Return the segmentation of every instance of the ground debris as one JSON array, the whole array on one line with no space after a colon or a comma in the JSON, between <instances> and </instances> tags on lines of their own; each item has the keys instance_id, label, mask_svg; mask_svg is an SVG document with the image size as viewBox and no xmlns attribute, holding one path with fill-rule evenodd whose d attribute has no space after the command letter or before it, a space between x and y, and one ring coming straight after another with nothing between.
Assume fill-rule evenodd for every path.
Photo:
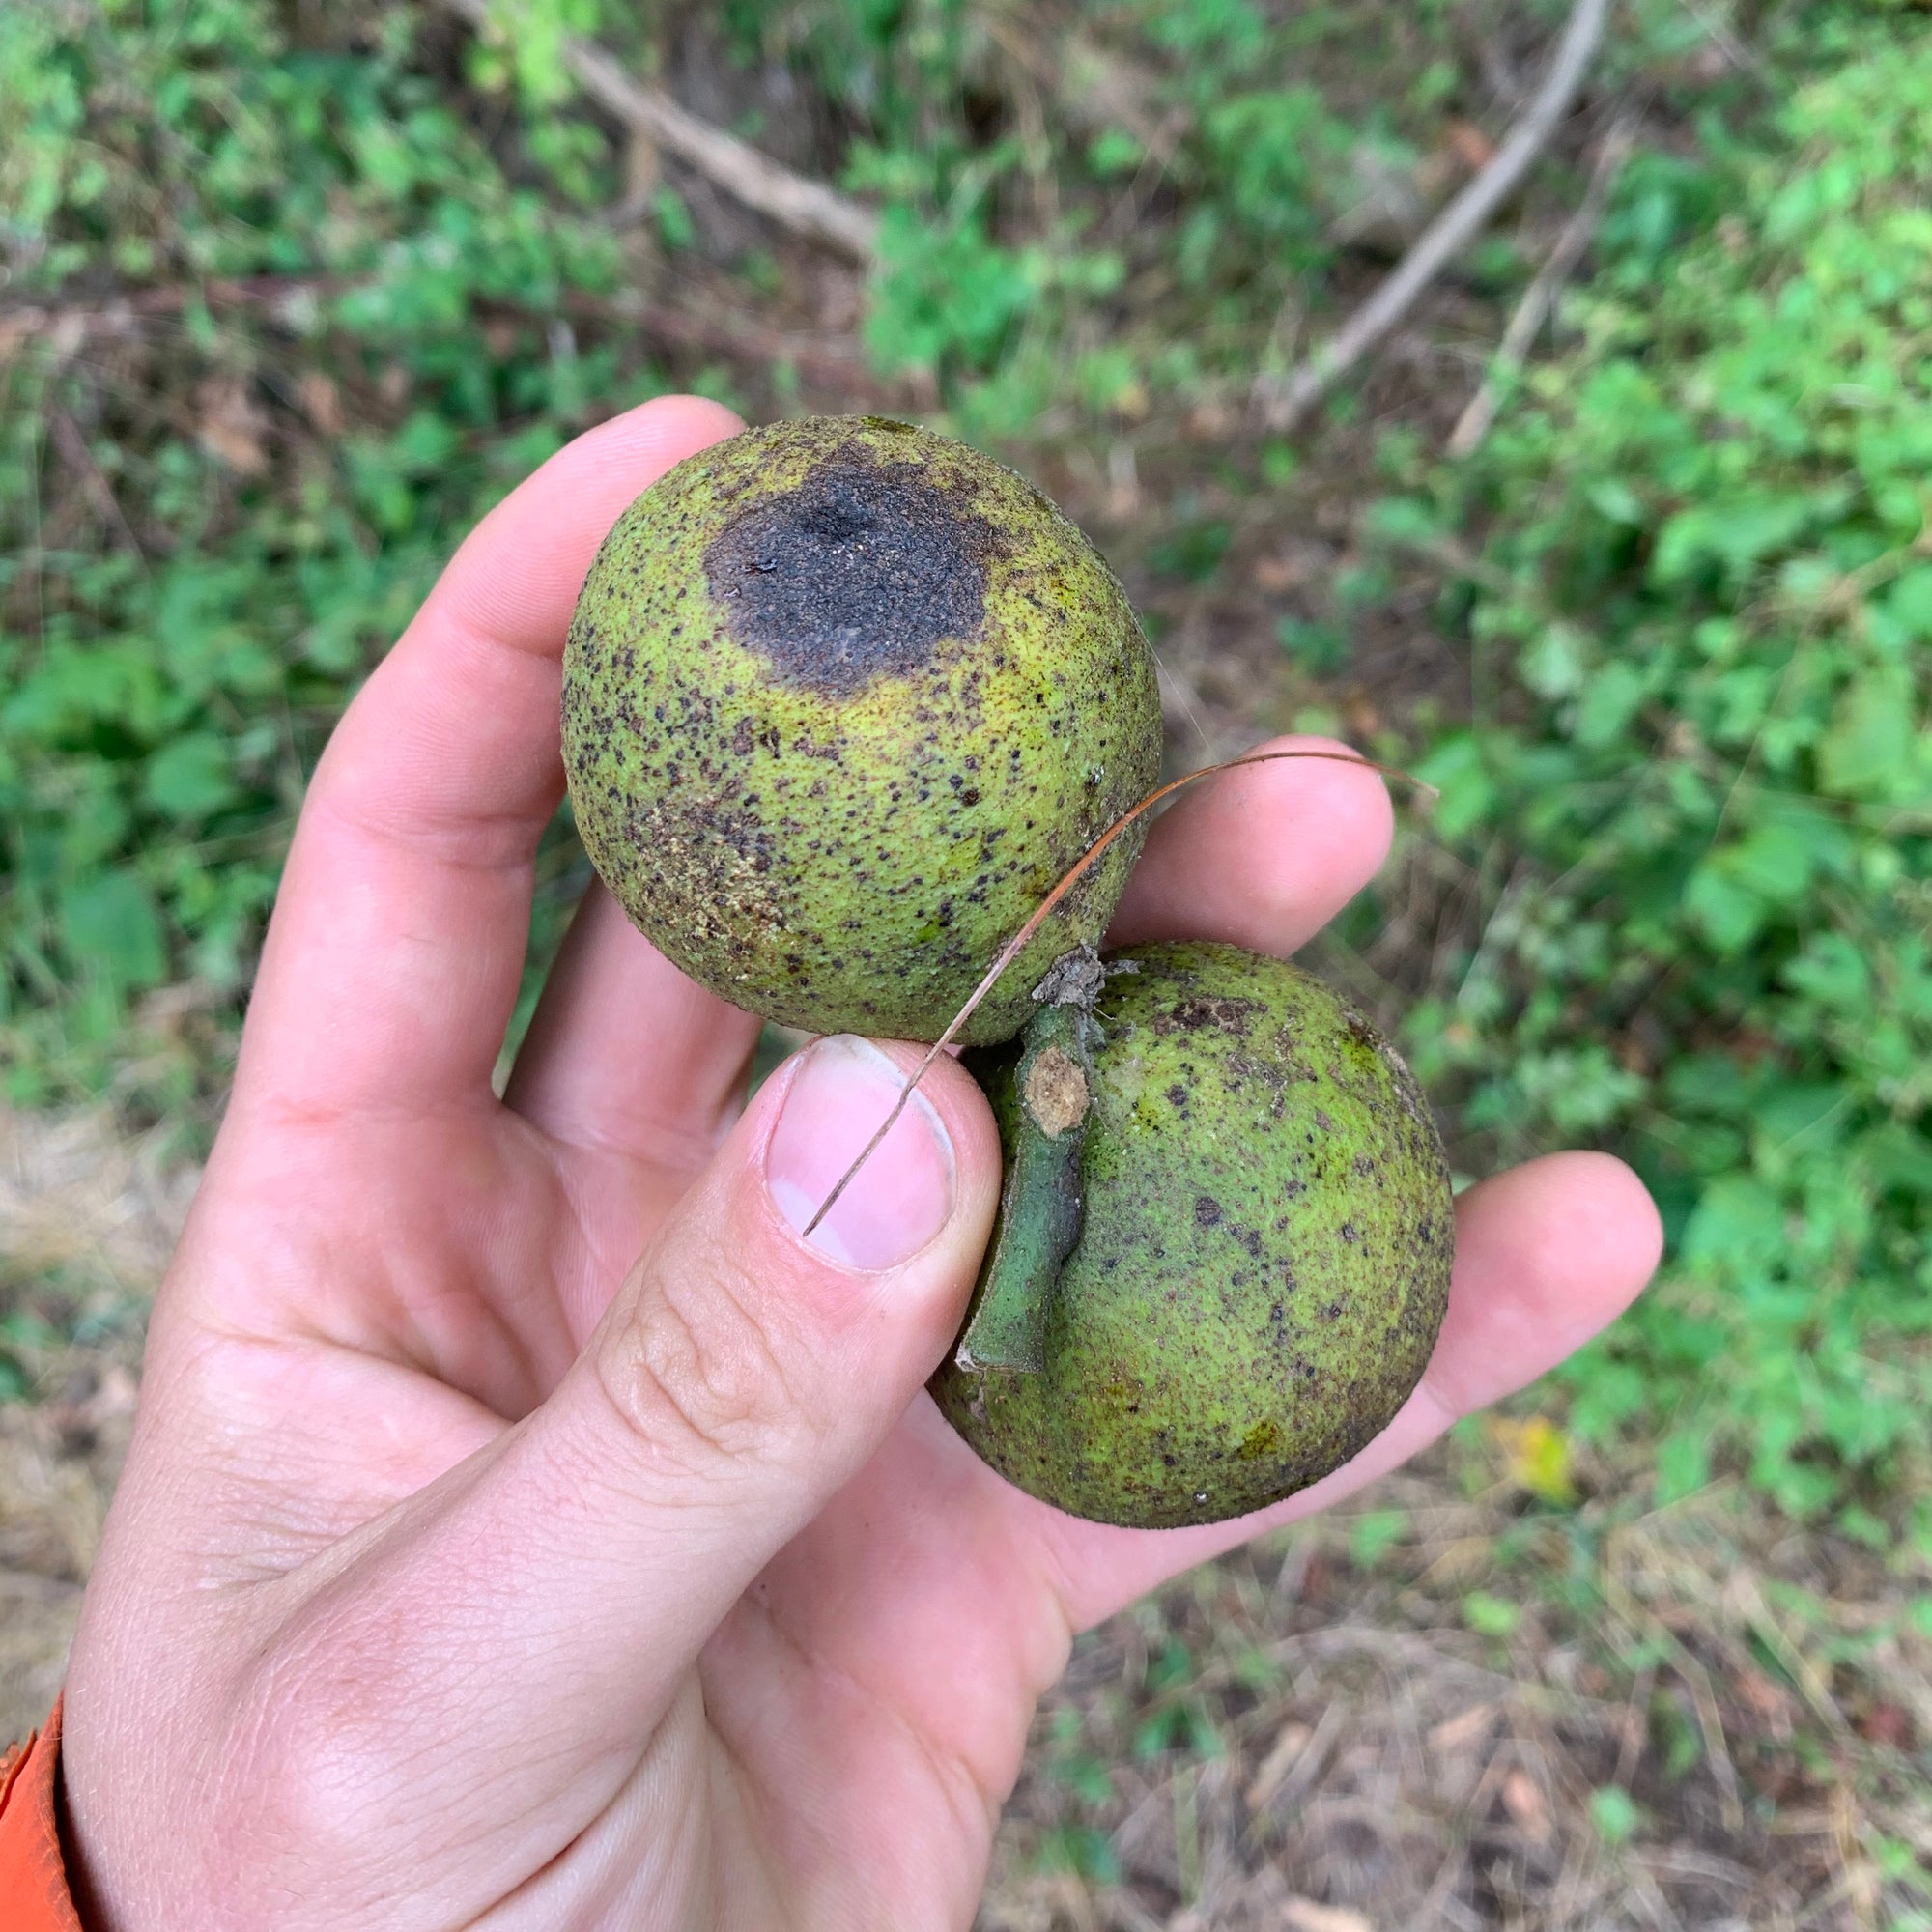
<instances>
[{"instance_id":1,"label":"ground debris","mask_svg":"<svg viewBox=\"0 0 1932 1932\"><path fill-rule=\"evenodd\" d=\"M1471 1501L1451 1452L1438 1452L1339 1512L1198 1571L1078 1641L1067 1675L1044 1702L1027 1766L1005 1818L979 1932L1855 1932L1905 1921L1925 1873L1881 1870L1882 1845L1932 1847L1925 1742L1932 1737L1932 1640L1865 1645L1852 1666L1850 1637L1881 1627L1893 1590L1882 1559L1826 1532L1801 1533L1752 1492L1720 1487L1663 1512L1593 1504L1548 1515L1548 1548L1499 1573L1497 1549L1521 1537L1520 1495L1502 1485ZM1585 1525L1599 1554L1600 1610L1582 1619L1562 1609L1560 1579L1577 1546L1564 1526ZM1401 1545L1358 1562L1353 1525L1399 1512L1409 1527ZM1766 1674L1782 1653L1809 1662L1799 1680ZM1588 1472L1598 1495L1635 1492L1602 1469Z\"/></svg>"}]
</instances>

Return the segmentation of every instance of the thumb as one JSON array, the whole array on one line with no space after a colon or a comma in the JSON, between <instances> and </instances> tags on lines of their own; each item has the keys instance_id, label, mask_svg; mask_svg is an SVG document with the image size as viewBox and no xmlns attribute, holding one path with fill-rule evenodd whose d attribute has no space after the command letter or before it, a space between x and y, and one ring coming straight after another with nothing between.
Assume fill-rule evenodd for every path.
<instances>
[{"instance_id":1,"label":"thumb","mask_svg":"<svg viewBox=\"0 0 1932 1932\"><path fill-rule=\"evenodd\" d=\"M374 1525L286 1639L304 1654L299 1673L277 1670L279 1730L296 1722L285 1690L292 1676L333 1758L355 1757L355 1804L373 1829L421 1804L419 1751L397 1748L383 1716L351 1752L343 1712L406 1713L409 1735L439 1739L438 1796L479 1825L499 1813L468 1879L485 1888L609 1796L670 1704L702 1645L768 1562L870 1458L956 1333L990 1226L1001 1174L991 1112L968 1073L942 1055L885 1139L810 1238L800 1231L895 1102L919 1051L842 1037L817 1041L772 1077L621 1288L578 1361L540 1408Z\"/></svg>"},{"instance_id":2,"label":"thumb","mask_svg":"<svg viewBox=\"0 0 1932 1932\"><path fill-rule=\"evenodd\" d=\"M999 1148L989 1110L969 1074L944 1055L810 1236L801 1232L896 1101L919 1052L842 1036L816 1041L775 1074L626 1282L579 1360L493 1477L494 1508L546 1547L559 1597L582 1605L586 1591L609 1590L611 1617L631 1619L657 1673L681 1670L758 1572L872 1456L954 1337L984 1245L999 1187ZM637 1657L604 1670L636 1673Z\"/></svg>"},{"instance_id":3,"label":"thumb","mask_svg":"<svg viewBox=\"0 0 1932 1932\"><path fill-rule=\"evenodd\" d=\"M706 1175L642 1259L532 1435L538 1454L623 1473L622 1534L639 1549L703 1563L705 1589L688 1595L692 1651L747 1582L861 1468L903 1412L955 1334L983 1248L999 1185L999 1150L988 1108L969 1075L942 1055L885 1137L810 1235L803 1232L892 1109L922 1052L843 1036L816 1041L773 1077Z\"/></svg>"}]
</instances>

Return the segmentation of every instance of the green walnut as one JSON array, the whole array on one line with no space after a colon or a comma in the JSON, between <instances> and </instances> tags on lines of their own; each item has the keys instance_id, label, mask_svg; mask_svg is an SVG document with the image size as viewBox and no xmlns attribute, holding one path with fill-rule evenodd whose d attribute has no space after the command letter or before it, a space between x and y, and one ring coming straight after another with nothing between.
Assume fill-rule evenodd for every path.
<instances>
[{"instance_id":1,"label":"green walnut","mask_svg":"<svg viewBox=\"0 0 1932 1932\"><path fill-rule=\"evenodd\" d=\"M1244 1515L1318 1480L1355 1455L1388 1423L1422 1375L1445 1312L1453 1249L1451 1179L1427 1104L1406 1065L1367 1023L1319 981L1291 965L1219 944L1182 943L1135 947L1069 990L1048 980L1038 1017L1022 1041L967 1057L999 1120L1008 1175L993 1244L955 1353L930 1383L942 1410L984 1461L1032 1494L1079 1517L1142 1527L1171 1527Z\"/></svg>"},{"instance_id":2,"label":"green walnut","mask_svg":"<svg viewBox=\"0 0 1932 1932\"><path fill-rule=\"evenodd\" d=\"M1007 942L1067 868L1156 781L1162 741L1153 659L1119 583L1085 537L1024 479L967 446L903 423L868 416L783 421L732 438L679 464L630 506L601 549L579 600L564 656L562 746L578 827L595 866L630 917L678 967L733 1004L804 1030L936 1039ZM969 1042L1010 1037L1030 1011L1027 992L1058 955L1103 933L1140 845L1129 834L1089 871L972 1019Z\"/></svg>"}]
</instances>

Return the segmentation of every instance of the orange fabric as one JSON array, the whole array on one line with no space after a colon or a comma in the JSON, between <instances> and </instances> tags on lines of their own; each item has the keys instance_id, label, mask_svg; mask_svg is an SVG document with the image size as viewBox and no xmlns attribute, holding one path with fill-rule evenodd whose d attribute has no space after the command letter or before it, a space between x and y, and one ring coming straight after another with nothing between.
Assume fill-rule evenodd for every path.
<instances>
[{"instance_id":1,"label":"orange fabric","mask_svg":"<svg viewBox=\"0 0 1932 1932\"><path fill-rule=\"evenodd\" d=\"M11 1750L0 1764L0 1922L11 1932L82 1932L71 1896L58 1829L56 1798L61 1705L57 1699L44 1730Z\"/></svg>"}]
</instances>

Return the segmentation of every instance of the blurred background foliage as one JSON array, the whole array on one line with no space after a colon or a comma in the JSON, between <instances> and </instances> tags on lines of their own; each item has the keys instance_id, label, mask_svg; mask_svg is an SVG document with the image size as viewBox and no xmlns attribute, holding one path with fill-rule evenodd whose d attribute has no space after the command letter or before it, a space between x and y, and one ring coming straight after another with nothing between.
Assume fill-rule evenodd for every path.
<instances>
[{"instance_id":1,"label":"blurred background foliage","mask_svg":"<svg viewBox=\"0 0 1932 1932\"><path fill-rule=\"evenodd\" d=\"M1512 211L1462 258L1407 337L1293 438L1263 428L1250 398L1334 325L1480 160L1534 78L1562 13L1536 0L1065 0L1025 8L996 0L518 0L481 36L439 5L310 0L37 0L0 10L0 1073L18 1106L108 1094L134 1118L212 1118L294 811L328 726L481 510L576 432L654 392L695 386L758 415L812 407L894 408L992 446L1064 496L1118 561L1173 669L1177 760L1198 763L1262 727L1338 727L1440 788L1321 959L1400 1029L1469 1170L1558 1144L1612 1145L1637 1162L1667 1209L1667 1275L1634 1317L1565 1371L1569 1428L1585 1440L1641 1432L1663 1499L1739 1470L1786 1509L1927 1558L1932 1185L1932 757L1924 728L1932 622L1932 23L1904 4L1622 5L1584 105ZM762 222L580 98L562 49L583 34L701 115L878 211L878 248L863 274ZM1581 184L1611 110L1638 119L1587 268L1474 454L1446 459L1443 436ZM532 980L584 874L563 824L543 855Z\"/></svg>"}]
</instances>

